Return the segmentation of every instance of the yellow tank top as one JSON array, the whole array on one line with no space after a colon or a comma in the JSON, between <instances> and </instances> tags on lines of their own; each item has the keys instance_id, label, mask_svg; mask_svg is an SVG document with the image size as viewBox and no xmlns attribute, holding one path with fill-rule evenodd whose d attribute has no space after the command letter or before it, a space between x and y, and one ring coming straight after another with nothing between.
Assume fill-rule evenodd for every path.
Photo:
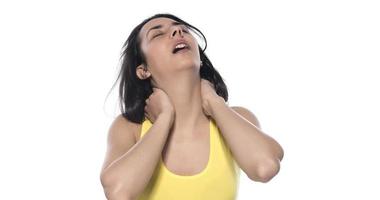
<instances>
[{"instance_id":1,"label":"yellow tank top","mask_svg":"<svg viewBox=\"0 0 380 200\"><path fill-rule=\"evenodd\" d=\"M240 176L240 169L234 159L229 148L226 145L225 141L216 125L215 121L209 117L210 121L209 125L210 129L210 151L208 163L201 173L193 175L178 175L173 173L166 168L161 156L150 181L142 193L138 198L138 200L232 200L236 199ZM140 137L141 139L153 124L147 118L143 122Z\"/></svg>"}]
</instances>

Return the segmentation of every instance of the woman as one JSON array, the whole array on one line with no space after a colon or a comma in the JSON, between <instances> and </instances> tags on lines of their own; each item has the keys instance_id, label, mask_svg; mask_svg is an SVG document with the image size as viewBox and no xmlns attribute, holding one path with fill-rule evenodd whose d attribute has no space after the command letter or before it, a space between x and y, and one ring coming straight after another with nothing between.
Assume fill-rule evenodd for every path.
<instances>
[{"instance_id":1,"label":"woman","mask_svg":"<svg viewBox=\"0 0 380 200\"><path fill-rule=\"evenodd\" d=\"M100 178L105 193L108 199L130 199L148 200L158 199L163 200L172 199L190 200L212 199L225 200L235 199L241 168L252 181L267 182L278 173L283 154L281 146L272 138L262 132L258 120L249 110L242 107L231 107L227 106L228 94L225 83L204 52L207 46L206 37L195 27L172 14L157 14L145 20L132 31L124 46L122 67L118 78L121 77L120 88L120 97L122 114L117 117L110 127L108 138L108 147ZM205 40L205 48L201 49L193 32Z\"/></svg>"}]
</instances>

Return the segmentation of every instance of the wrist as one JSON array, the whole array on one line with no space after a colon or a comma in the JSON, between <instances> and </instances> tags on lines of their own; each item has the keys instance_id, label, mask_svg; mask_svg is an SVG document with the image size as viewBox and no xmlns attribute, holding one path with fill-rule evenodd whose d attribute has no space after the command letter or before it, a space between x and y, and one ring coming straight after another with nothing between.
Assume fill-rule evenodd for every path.
<instances>
[{"instance_id":1,"label":"wrist","mask_svg":"<svg viewBox=\"0 0 380 200\"><path fill-rule=\"evenodd\" d=\"M219 96L214 98L210 100L209 101L210 109L211 113L210 114L214 117L215 117L215 113L220 109L220 107L226 106L227 105L223 97Z\"/></svg>"},{"instance_id":2,"label":"wrist","mask_svg":"<svg viewBox=\"0 0 380 200\"><path fill-rule=\"evenodd\" d=\"M173 123L174 119L175 113L171 111L165 111L161 113L160 113L158 117L160 118L164 118L168 120L170 123L171 124Z\"/></svg>"}]
</instances>

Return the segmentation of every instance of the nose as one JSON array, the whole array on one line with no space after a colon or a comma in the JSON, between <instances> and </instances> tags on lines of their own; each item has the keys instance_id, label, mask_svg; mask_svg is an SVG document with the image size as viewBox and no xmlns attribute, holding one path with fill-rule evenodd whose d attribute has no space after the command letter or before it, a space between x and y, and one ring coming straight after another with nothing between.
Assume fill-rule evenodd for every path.
<instances>
[{"instance_id":1,"label":"nose","mask_svg":"<svg viewBox=\"0 0 380 200\"><path fill-rule=\"evenodd\" d=\"M180 27L174 27L172 31L172 32L171 36L174 37L176 37L174 36L178 34L180 37L183 37L183 33Z\"/></svg>"}]
</instances>

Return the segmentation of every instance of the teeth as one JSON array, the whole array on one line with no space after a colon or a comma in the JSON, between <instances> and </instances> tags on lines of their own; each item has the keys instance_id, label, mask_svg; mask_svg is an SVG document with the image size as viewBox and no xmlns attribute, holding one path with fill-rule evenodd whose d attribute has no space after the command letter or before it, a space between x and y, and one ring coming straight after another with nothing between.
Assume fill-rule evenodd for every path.
<instances>
[{"instance_id":1,"label":"teeth","mask_svg":"<svg viewBox=\"0 0 380 200\"><path fill-rule=\"evenodd\" d=\"M175 46L176 50L178 48L182 48L187 46L188 45L182 43Z\"/></svg>"}]
</instances>

